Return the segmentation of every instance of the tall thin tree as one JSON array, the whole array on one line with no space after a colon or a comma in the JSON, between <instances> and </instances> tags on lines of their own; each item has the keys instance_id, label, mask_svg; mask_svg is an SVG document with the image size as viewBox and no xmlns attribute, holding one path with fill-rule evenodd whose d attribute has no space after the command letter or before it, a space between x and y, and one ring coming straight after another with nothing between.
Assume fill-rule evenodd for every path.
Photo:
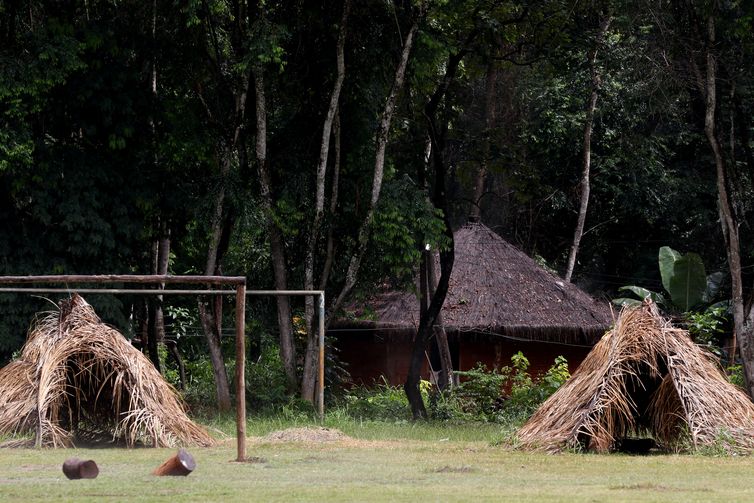
<instances>
[{"instance_id":1,"label":"tall thin tree","mask_svg":"<svg viewBox=\"0 0 754 503\"><path fill-rule=\"evenodd\" d=\"M286 265L284 237L274 218L274 200L272 188L272 180L267 152L267 104L266 97L264 67L260 64L254 67L254 82L256 113L256 140L255 147L256 163L259 176L261 199L266 215L273 269L275 290L286 290L288 281ZM276 301L279 332L280 354L286 374L288 391L293 393L297 386L295 343L293 333L290 299L286 296L277 296Z\"/></svg>"},{"instance_id":2,"label":"tall thin tree","mask_svg":"<svg viewBox=\"0 0 754 503\"><path fill-rule=\"evenodd\" d=\"M731 199L729 188L729 174L717 125L718 120L717 113L718 106L717 89L717 56L715 52L716 36L716 19L714 13L707 16L705 48L704 52L706 71L704 75L705 109L704 131L713 154L715 164L720 220L726 243L726 251L731 278L732 298L732 309L734 321L734 335L738 342L738 347L743 363L745 383L749 395L754 397L754 306L746 316L743 295L742 266L741 261L739 227Z\"/></svg>"},{"instance_id":3,"label":"tall thin tree","mask_svg":"<svg viewBox=\"0 0 754 503\"><path fill-rule=\"evenodd\" d=\"M328 109L324 121L319 158L316 170L315 201L315 212L308 239L305 260L305 268L304 289L313 291L315 283L314 275L316 250L323 218L324 218L326 169L327 169L333 125L337 114L340 95L345 75L345 60L344 55L348 18L351 6L351 0L344 1L336 50L337 74L330 97ZM302 398L313 402L316 382L318 352L317 347L317 336L314 330L314 299L311 295L305 298L305 318L308 335L303 373L301 393Z\"/></svg>"},{"instance_id":4,"label":"tall thin tree","mask_svg":"<svg viewBox=\"0 0 754 503\"><path fill-rule=\"evenodd\" d=\"M347 297L354 288L362 261L366 252L375 212L380 196L383 180L386 151L392 120L395 110L397 99L403 87L410 54L420 25L424 19L427 7L426 2L422 2L409 30L404 39L400 59L395 71L393 83L382 113L375 140L376 146L371 194L367 211L360 225L357 240L357 246L350 260L346 275L345 282L330 310L332 314L338 311Z\"/></svg>"},{"instance_id":5,"label":"tall thin tree","mask_svg":"<svg viewBox=\"0 0 754 503\"><path fill-rule=\"evenodd\" d=\"M582 158L582 169L580 183L580 200L577 221L570 250L564 279L570 283L576 262L581 240L583 236L591 189L590 173L591 167L591 143L596 106L602 83L602 77L597 62L598 51L603 44L605 36L610 25L612 18L610 14L602 14L599 27L592 46L588 53L587 58L591 79L591 88L590 95L587 101L584 128Z\"/></svg>"}]
</instances>

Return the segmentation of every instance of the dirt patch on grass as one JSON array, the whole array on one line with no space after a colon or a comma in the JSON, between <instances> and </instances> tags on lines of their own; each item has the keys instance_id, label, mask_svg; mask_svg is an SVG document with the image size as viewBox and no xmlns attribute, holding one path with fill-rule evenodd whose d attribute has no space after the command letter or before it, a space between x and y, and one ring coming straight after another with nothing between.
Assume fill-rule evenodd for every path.
<instances>
[{"instance_id":1,"label":"dirt patch on grass","mask_svg":"<svg viewBox=\"0 0 754 503\"><path fill-rule=\"evenodd\" d=\"M300 428L291 428L273 432L262 438L263 442L305 442L312 443L335 442L352 439L340 431L340 430L322 427L302 427Z\"/></svg>"},{"instance_id":2,"label":"dirt patch on grass","mask_svg":"<svg viewBox=\"0 0 754 503\"><path fill-rule=\"evenodd\" d=\"M476 470L472 467L467 465L457 466L452 466L446 465L435 469L431 472L440 473L468 473Z\"/></svg>"},{"instance_id":3,"label":"dirt patch on grass","mask_svg":"<svg viewBox=\"0 0 754 503\"><path fill-rule=\"evenodd\" d=\"M673 491L675 492L679 491L690 492L711 492L711 489L705 488L686 488L672 487L660 484L656 484L651 482L641 482L643 483L627 484L615 485L607 487L611 490L645 490L663 492Z\"/></svg>"},{"instance_id":4,"label":"dirt patch on grass","mask_svg":"<svg viewBox=\"0 0 754 503\"><path fill-rule=\"evenodd\" d=\"M662 492L674 490L673 488L664 485L651 483L647 482L642 483L626 484L614 485L607 487L611 490L645 490L658 491Z\"/></svg>"},{"instance_id":5,"label":"dirt patch on grass","mask_svg":"<svg viewBox=\"0 0 754 503\"><path fill-rule=\"evenodd\" d=\"M252 457L246 457L242 462L241 460L242 463L255 464L264 464L268 462L265 458L254 456L250 456Z\"/></svg>"}]
</instances>

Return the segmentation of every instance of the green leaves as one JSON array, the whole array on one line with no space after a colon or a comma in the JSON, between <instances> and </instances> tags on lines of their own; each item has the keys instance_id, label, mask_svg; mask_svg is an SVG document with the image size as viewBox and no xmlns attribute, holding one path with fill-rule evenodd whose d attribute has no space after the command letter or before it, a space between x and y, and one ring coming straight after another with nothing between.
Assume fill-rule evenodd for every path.
<instances>
[{"instance_id":1,"label":"green leaves","mask_svg":"<svg viewBox=\"0 0 754 503\"><path fill-rule=\"evenodd\" d=\"M639 286L624 286L619 288L619 291L628 291L636 295L640 299L646 299L648 298L657 304L664 305L666 301L663 295ZM612 301L619 306L633 306L641 304L640 300L629 298L619 298Z\"/></svg>"},{"instance_id":2,"label":"green leaves","mask_svg":"<svg viewBox=\"0 0 754 503\"><path fill-rule=\"evenodd\" d=\"M4 130L0 130L0 173L11 168L13 166L27 166L31 164L34 147L33 142L28 137L24 137L26 132Z\"/></svg>"},{"instance_id":3,"label":"green leaves","mask_svg":"<svg viewBox=\"0 0 754 503\"><path fill-rule=\"evenodd\" d=\"M83 45L71 35L71 28L56 20L49 20L42 30L23 34L24 44L23 50L13 47L0 47L0 172L17 167L31 167L34 150L33 131L32 123L48 105L52 91L66 82L70 75L86 66L81 57Z\"/></svg>"},{"instance_id":4,"label":"green leaves","mask_svg":"<svg viewBox=\"0 0 754 503\"><path fill-rule=\"evenodd\" d=\"M707 288L707 279L704 265L700 256L694 253L688 253L683 255L666 246L659 249L659 265L663 286L670 295L674 305L686 312L703 302Z\"/></svg>"},{"instance_id":5,"label":"green leaves","mask_svg":"<svg viewBox=\"0 0 754 503\"><path fill-rule=\"evenodd\" d=\"M426 193L415 188L407 177L402 177L396 180L390 180L384 186L383 195L375 215L373 233L374 250L372 258L383 274L393 277L407 284L411 284L421 258L421 252L428 244L430 250L434 251L446 248L449 244L444 234L444 225L441 211L432 207L427 200Z\"/></svg>"},{"instance_id":6,"label":"green leaves","mask_svg":"<svg viewBox=\"0 0 754 503\"><path fill-rule=\"evenodd\" d=\"M649 299L657 304L676 308L683 312L688 312L703 303L709 303L714 299L719 291L725 275L719 272L706 276L705 268L701 257L695 253L688 253L684 255L669 247L665 246L660 248L658 256L658 263L663 286L670 297L670 302L661 294L639 286L623 286L618 290L631 292L640 299ZM613 300L614 304L621 306L632 306L642 303L634 298L618 298Z\"/></svg>"}]
</instances>

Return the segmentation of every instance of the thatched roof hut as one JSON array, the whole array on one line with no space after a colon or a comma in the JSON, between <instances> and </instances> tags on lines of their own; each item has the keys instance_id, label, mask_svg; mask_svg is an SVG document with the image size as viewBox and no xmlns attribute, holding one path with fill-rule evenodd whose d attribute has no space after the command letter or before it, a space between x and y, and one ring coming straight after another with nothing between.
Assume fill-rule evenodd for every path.
<instances>
[{"instance_id":1,"label":"thatched roof hut","mask_svg":"<svg viewBox=\"0 0 754 503\"><path fill-rule=\"evenodd\" d=\"M455 260L445 303L442 312L443 324L448 332L489 333L530 340L592 345L603 335L613 321L608 303L596 301L573 284L566 282L546 270L535 261L481 223L469 223L455 233ZM363 306L352 306L350 320L341 319L335 322L336 327L374 328L413 336L418 328L419 316L419 304L415 293L391 291L379 294L365 303L373 313L368 319L361 319L367 312Z\"/></svg>"},{"instance_id":2,"label":"thatched roof hut","mask_svg":"<svg viewBox=\"0 0 754 503\"><path fill-rule=\"evenodd\" d=\"M509 356L520 350L530 359L534 373L544 372L558 355L565 356L576 365L613 322L608 302L596 301L573 284L564 282L481 223L469 223L455 232L455 260L446 300L442 312L443 325L449 337L455 368L464 370L481 361L491 368L509 364ZM409 345L417 331L420 315L418 298L415 292L386 291L362 302L353 304L346 310L348 315L332 322L330 335L337 338L336 344L354 379L365 383L383 374L393 385L403 382L408 364Z\"/></svg>"},{"instance_id":3,"label":"thatched roof hut","mask_svg":"<svg viewBox=\"0 0 754 503\"><path fill-rule=\"evenodd\" d=\"M682 446L688 439L694 448L707 446L749 451L754 449L754 405L745 392L728 381L713 355L696 345L685 330L674 328L658 314L654 304L646 303L642 307L628 308L621 313L614 328L603 337L568 381L540 407L517 434L523 448L557 451L566 448L586 449L601 452L612 450L622 439L648 433L664 447Z\"/></svg>"},{"instance_id":4,"label":"thatched roof hut","mask_svg":"<svg viewBox=\"0 0 754 503\"><path fill-rule=\"evenodd\" d=\"M57 447L70 446L77 440L123 439L129 447L139 442L156 446L173 446L177 444L209 446L215 441L200 427L189 419L178 395L143 354L132 346L119 332L101 322L91 306L75 293L69 300L61 302L60 311L49 313L38 319L32 328L19 358L0 370L0 434L36 434L36 445Z\"/></svg>"}]
</instances>

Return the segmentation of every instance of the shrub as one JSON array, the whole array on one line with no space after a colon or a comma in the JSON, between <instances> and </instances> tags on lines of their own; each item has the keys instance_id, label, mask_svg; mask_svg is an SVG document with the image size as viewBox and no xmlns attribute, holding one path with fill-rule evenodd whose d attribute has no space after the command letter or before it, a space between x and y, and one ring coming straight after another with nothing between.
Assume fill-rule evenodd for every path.
<instances>
[{"instance_id":1,"label":"shrub","mask_svg":"<svg viewBox=\"0 0 754 503\"><path fill-rule=\"evenodd\" d=\"M528 418L535 409L570 377L566 359L560 355L542 377L536 380L528 373L529 361L520 351L511 358L511 366L490 370L480 363L469 370L455 373L462 381L450 391L440 393L427 381L421 381L420 388L431 419L443 421L476 421L493 422L514 426ZM411 420L411 411L404 389L399 386L390 386L383 377L380 382L370 387L357 387L347 390L335 405L343 414L357 419L401 421Z\"/></svg>"},{"instance_id":2,"label":"shrub","mask_svg":"<svg viewBox=\"0 0 754 503\"><path fill-rule=\"evenodd\" d=\"M522 422L530 416L542 402L558 389L570 376L566 359L560 355L541 379L535 381L528 372L529 360L519 351L511 359L511 365L498 369L489 370L480 362L472 370L455 373L461 378L461 382L448 393L443 394L435 400L435 405L432 409L434 418L443 420L456 419L489 421L509 424Z\"/></svg>"},{"instance_id":3,"label":"shrub","mask_svg":"<svg viewBox=\"0 0 754 503\"><path fill-rule=\"evenodd\" d=\"M508 377L495 370L490 371L480 362L475 367L467 371L455 372L462 381L453 388L449 395L449 402L455 402L459 410L471 418L485 420L499 407L502 389ZM445 407L450 408L450 403Z\"/></svg>"},{"instance_id":4,"label":"shrub","mask_svg":"<svg viewBox=\"0 0 754 503\"><path fill-rule=\"evenodd\" d=\"M347 411L352 417L362 419L403 420L410 419L411 415L409 404L404 390L397 386L390 386L383 377L381 383L374 387L355 387L348 391L342 398Z\"/></svg>"},{"instance_id":5,"label":"shrub","mask_svg":"<svg viewBox=\"0 0 754 503\"><path fill-rule=\"evenodd\" d=\"M732 365L727 368L728 380L733 384L743 388L745 385L745 381L743 371L743 367L741 364Z\"/></svg>"},{"instance_id":6,"label":"shrub","mask_svg":"<svg viewBox=\"0 0 754 503\"><path fill-rule=\"evenodd\" d=\"M374 386L369 387L361 386L350 389L340 398L342 405L349 416L359 419L404 421L412 418L410 406L402 386L390 386L383 376L381 381ZM425 404L429 398L432 386L428 381L422 380L420 384L420 391Z\"/></svg>"},{"instance_id":7,"label":"shrub","mask_svg":"<svg viewBox=\"0 0 754 503\"><path fill-rule=\"evenodd\" d=\"M187 403L194 409L199 408L213 409L217 401L215 383L213 369L209 357L205 357L184 361L187 378L186 387L183 392L183 396ZM226 361L226 372L231 372L227 375L233 375L234 362L230 362Z\"/></svg>"},{"instance_id":8,"label":"shrub","mask_svg":"<svg viewBox=\"0 0 754 503\"><path fill-rule=\"evenodd\" d=\"M704 346L709 350L718 356L725 358L721 346L724 335L732 330L732 323L729 309L726 305L718 304L709 307L705 310L701 312L690 312L685 314L688 331L696 343Z\"/></svg>"},{"instance_id":9,"label":"shrub","mask_svg":"<svg viewBox=\"0 0 754 503\"><path fill-rule=\"evenodd\" d=\"M289 403L289 399L286 392L287 380L283 364L276 346L272 344L263 344L258 360L247 363L246 370L246 385L248 405L256 410L266 410L279 408Z\"/></svg>"},{"instance_id":10,"label":"shrub","mask_svg":"<svg viewBox=\"0 0 754 503\"><path fill-rule=\"evenodd\" d=\"M173 359L168 357L168 351L167 346L163 343L158 343L158 355L163 376L167 382L177 389L180 385L180 378L177 366Z\"/></svg>"}]
</instances>

